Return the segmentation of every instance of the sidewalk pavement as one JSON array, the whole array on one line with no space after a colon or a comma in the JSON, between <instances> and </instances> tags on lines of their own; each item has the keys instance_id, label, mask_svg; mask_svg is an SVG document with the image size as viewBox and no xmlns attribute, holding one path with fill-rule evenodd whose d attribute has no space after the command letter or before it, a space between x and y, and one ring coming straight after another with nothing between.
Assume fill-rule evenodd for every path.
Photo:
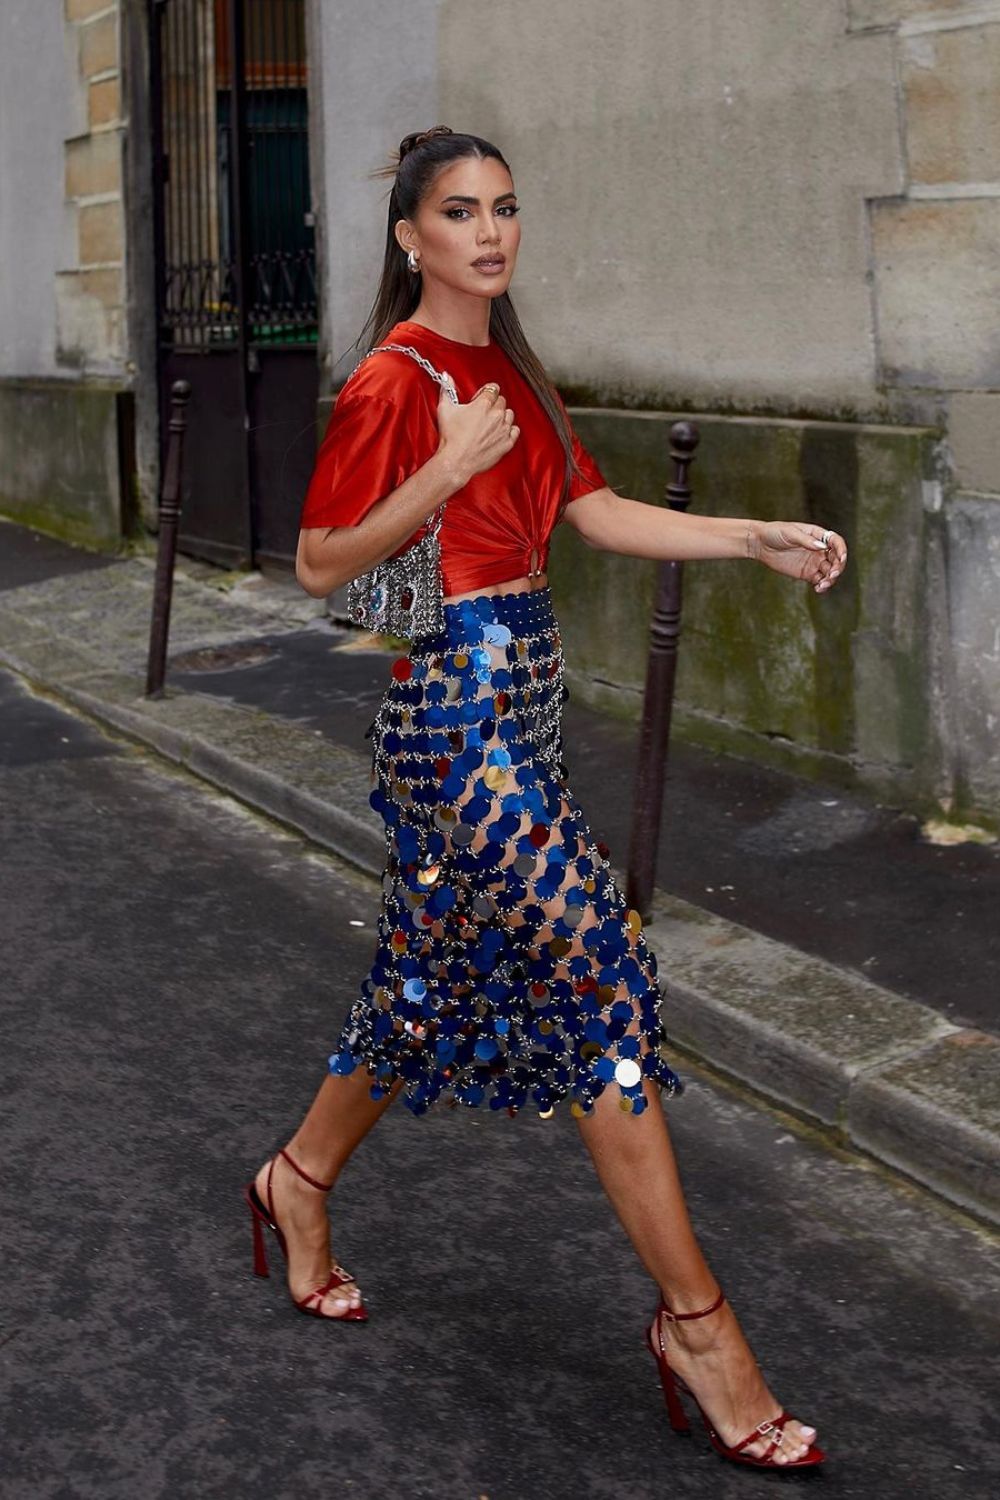
<instances>
[{"instance_id":1,"label":"sidewalk pavement","mask_svg":"<svg viewBox=\"0 0 1000 1500\"><path fill-rule=\"evenodd\" d=\"M987 1221L1000 1224L1000 931L1000 846L930 844L913 818L862 797L677 744L671 748L659 882L646 935L659 960L668 1041ZM147 701L144 686L153 576L152 558L115 560L80 552L19 526L0 526L0 663L102 723L136 740L377 876L385 854L381 820L368 805L370 749L365 737L397 648L331 622L325 601L309 599L291 578L231 573L182 557L176 569L166 696ZM570 781L596 834L607 841L620 879L627 851L636 729L577 706L570 692L565 725ZM609 797L608 766L618 768Z\"/></svg>"}]
</instances>

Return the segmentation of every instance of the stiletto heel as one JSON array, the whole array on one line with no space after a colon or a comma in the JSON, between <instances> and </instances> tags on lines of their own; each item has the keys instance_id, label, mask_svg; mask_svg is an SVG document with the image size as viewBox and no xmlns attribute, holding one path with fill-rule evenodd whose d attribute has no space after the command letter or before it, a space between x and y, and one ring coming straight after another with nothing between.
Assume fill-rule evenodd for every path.
<instances>
[{"instance_id":1,"label":"stiletto heel","mask_svg":"<svg viewBox=\"0 0 1000 1500\"><path fill-rule=\"evenodd\" d=\"M243 1188L243 1197L251 1212L253 1239L253 1271L257 1276L267 1277L269 1272L263 1231L265 1227L273 1231L286 1264L288 1260L287 1241L274 1212L272 1192L272 1177L276 1158L271 1158L266 1181L266 1204L262 1201L253 1180ZM345 1312L337 1314L322 1312L323 1299L338 1286L355 1281L354 1277L337 1263L333 1263L327 1281L300 1299L293 1298L294 1305L301 1312L333 1321L364 1321L368 1319L368 1311L363 1301L356 1307L348 1307ZM277 1154L287 1161L296 1173L313 1187L325 1192L330 1190L333 1184L324 1184L308 1175L293 1159L283 1147Z\"/></svg>"},{"instance_id":2,"label":"stiletto heel","mask_svg":"<svg viewBox=\"0 0 1000 1500\"><path fill-rule=\"evenodd\" d=\"M722 1441L694 1394L680 1376L670 1366L662 1341L661 1316L675 1322L701 1318L715 1312L725 1302L725 1294L721 1290L711 1305L697 1312L675 1314L668 1309L662 1295L654 1315L656 1337L654 1342L651 1326L646 1329L646 1344L656 1361L671 1428L677 1432L687 1432L691 1428L681 1400L681 1391L695 1402L713 1448L724 1458L746 1465L782 1469L797 1469L818 1464L824 1461L826 1455L814 1444L800 1457L783 1464L775 1463L775 1455L783 1443L785 1424L795 1419L784 1409L774 1418L761 1422L736 1444L729 1446ZM770 1446L763 1456L749 1455L742 1450L759 1438L769 1438Z\"/></svg>"},{"instance_id":3,"label":"stiletto heel","mask_svg":"<svg viewBox=\"0 0 1000 1500\"><path fill-rule=\"evenodd\" d=\"M668 1365L661 1368L661 1382L670 1424L675 1432L681 1433L690 1431L690 1423L683 1406L677 1388L673 1370Z\"/></svg>"},{"instance_id":4,"label":"stiletto heel","mask_svg":"<svg viewBox=\"0 0 1000 1500\"><path fill-rule=\"evenodd\" d=\"M255 1274L262 1277L269 1277L269 1271L261 1219L252 1202L248 1202L251 1213L253 1240L253 1269Z\"/></svg>"}]
</instances>

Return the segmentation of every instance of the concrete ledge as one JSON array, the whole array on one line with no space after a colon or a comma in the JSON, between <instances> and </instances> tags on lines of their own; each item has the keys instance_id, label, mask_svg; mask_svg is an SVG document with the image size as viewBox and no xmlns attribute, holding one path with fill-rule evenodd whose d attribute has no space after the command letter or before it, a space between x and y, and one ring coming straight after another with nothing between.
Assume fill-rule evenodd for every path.
<instances>
[{"instance_id":1,"label":"concrete ledge","mask_svg":"<svg viewBox=\"0 0 1000 1500\"><path fill-rule=\"evenodd\" d=\"M115 384L93 380L37 380L0 378L0 452L4 460L0 476L0 511L24 524L36 526L68 541L113 552L122 539L124 516L119 454L120 427L132 397Z\"/></svg>"},{"instance_id":2,"label":"concrete ledge","mask_svg":"<svg viewBox=\"0 0 1000 1500\"><path fill-rule=\"evenodd\" d=\"M762 1094L835 1131L841 1139L993 1224L1000 1221L1000 1040L982 1032L955 1027L932 1010L658 890L646 936L657 958L667 1002L666 1026L672 1041Z\"/></svg>"},{"instance_id":3,"label":"concrete ledge","mask_svg":"<svg viewBox=\"0 0 1000 1500\"><path fill-rule=\"evenodd\" d=\"M834 592L821 598L766 569L732 562L685 567L682 647L678 656L674 727L696 742L765 759L798 772L891 791L905 802L935 801L950 762L934 714L935 640L947 639L938 590L927 580L940 550L940 520L926 509L928 489L939 482L936 432L909 426L591 407L573 409L573 424L614 491L649 503L662 504L670 427L677 418L695 418L701 433L693 475L693 509L705 515L752 515L766 520L828 518L826 523L850 537L851 564ZM548 571L577 701L631 719L641 714L650 624L658 573L655 561L591 549L569 525L553 532ZM979 741L969 762L969 785L979 785Z\"/></svg>"},{"instance_id":4,"label":"concrete ledge","mask_svg":"<svg viewBox=\"0 0 1000 1500\"><path fill-rule=\"evenodd\" d=\"M959 1031L897 1065L860 1078L850 1093L847 1132L852 1141L873 1155L953 1201L995 1222L1000 1220L1000 1043L995 1037L969 1030Z\"/></svg>"},{"instance_id":5,"label":"concrete ledge","mask_svg":"<svg viewBox=\"0 0 1000 1500\"><path fill-rule=\"evenodd\" d=\"M957 1029L930 1009L684 901L657 890L646 935L657 959L667 999L670 1035L678 1044L809 1118L845 1132L848 1126L848 1102L855 1080L871 1070L891 1065Z\"/></svg>"},{"instance_id":6,"label":"concrete ledge","mask_svg":"<svg viewBox=\"0 0 1000 1500\"><path fill-rule=\"evenodd\" d=\"M368 768L362 757L260 714L193 695L174 694L152 701L145 699L134 680L108 676L59 685L55 689L66 702L156 751L227 793L297 829L304 835L374 876L381 875L385 853L383 823L368 807Z\"/></svg>"}]
</instances>

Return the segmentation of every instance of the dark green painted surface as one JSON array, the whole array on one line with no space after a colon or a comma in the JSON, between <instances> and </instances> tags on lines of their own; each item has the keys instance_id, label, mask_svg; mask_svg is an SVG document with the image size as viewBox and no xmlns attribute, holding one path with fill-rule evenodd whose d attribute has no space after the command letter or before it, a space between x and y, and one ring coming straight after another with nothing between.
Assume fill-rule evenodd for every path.
<instances>
[{"instance_id":1,"label":"dark green painted surface","mask_svg":"<svg viewBox=\"0 0 1000 1500\"><path fill-rule=\"evenodd\" d=\"M686 565L675 730L705 744L888 789L910 802L932 801L944 788L943 754L936 729L932 651L945 601L934 590L935 518L923 509L923 480L933 478L934 433L919 429L698 417L701 439L692 471L693 512L821 522L846 535L850 564L838 586L824 596L749 561L714 561ZM658 565L648 561L588 549L571 527L562 525L552 543L550 577L571 665L571 681L583 700L631 717L640 713L649 627ZM574 424L617 493L660 505L669 470L668 431L677 414L574 410Z\"/></svg>"},{"instance_id":2,"label":"dark green painted surface","mask_svg":"<svg viewBox=\"0 0 1000 1500\"><path fill-rule=\"evenodd\" d=\"M122 539L118 415L120 388L110 384L51 380L0 380L0 509L5 514L70 542L115 551Z\"/></svg>"}]
</instances>

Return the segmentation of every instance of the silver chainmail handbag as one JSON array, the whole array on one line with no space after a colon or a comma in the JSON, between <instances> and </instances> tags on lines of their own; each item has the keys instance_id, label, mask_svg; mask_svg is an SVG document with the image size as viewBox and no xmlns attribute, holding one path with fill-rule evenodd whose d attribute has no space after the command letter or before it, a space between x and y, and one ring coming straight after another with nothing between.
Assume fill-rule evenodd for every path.
<instances>
[{"instance_id":1,"label":"silver chainmail handbag","mask_svg":"<svg viewBox=\"0 0 1000 1500\"><path fill-rule=\"evenodd\" d=\"M374 632L387 633L409 639L441 631L444 627L443 587L438 534L446 503L442 501L428 522L425 535L400 555L383 560L372 569L350 581L347 586L347 608L350 619ZM389 350L407 353L418 363L448 392L453 403L458 404L459 398L450 377L442 374L412 346L388 344L370 350L351 373L373 354Z\"/></svg>"}]
</instances>

